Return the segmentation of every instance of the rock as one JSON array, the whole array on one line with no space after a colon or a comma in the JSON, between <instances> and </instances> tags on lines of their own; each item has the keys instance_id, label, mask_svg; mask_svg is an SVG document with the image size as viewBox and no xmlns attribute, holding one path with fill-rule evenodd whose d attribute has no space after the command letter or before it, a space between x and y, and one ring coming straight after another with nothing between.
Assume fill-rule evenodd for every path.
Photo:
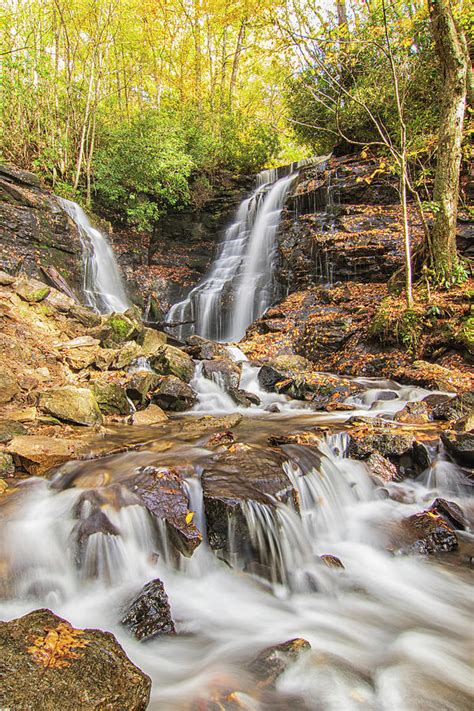
<instances>
[{"instance_id":1,"label":"rock","mask_svg":"<svg viewBox=\"0 0 474 711\"><path fill-rule=\"evenodd\" d=\"M142 347L138 345L135 341L128 341L123 343L122 347L119 349L114 351L115 355L113 359L110 368L117 370L121 370L126 369L133 365L138 359L143 357L144 353Z\"/></svg>"},{"instance_id":2,"label":"rock","mask_svg":"<svg viewBox=\"0 0 474 711\"><path fill-rule=\"evenodd\" d=\"M254 676L259 684L268 685L273 685L279 676L281 676L291 665L295 663L302 653L311 650L311 646L307 640L300 638L296 638L280 644L274 645L265 649L248 665L248 669Z\"/></svg>"},{"instance_id":3,"label":"rock","mask_svg":"<svg viewBox=\"0 0 474 711\"><path fill-rule=\"evenodd\" d=\"M276 501L287 502L291 499L297 507L296 494L282 466L287 457L277 450L257 445L247 445L237 444L219 452L212 463L206 464L202 476L202 486L209 544L213 549L223 551L224 555L236 554L243 559L244 564L252 564L258 557L243 508L247 501L274 510ZM234 530L234 541L229 540L229 531Z\"/></svg>"},{"instance_id":4,"label":"rock","mask_svg":"<svg viewBox=\"0 0 474 711\"><path fill-rule=\"evenodd\" d=\"M402 409L396 413L394 417L395 421L401 422L407 424L424 424L428 423L430 419L429 414L429 409L427 404L423 402L411 401L406 404Z\"/></svg>"},{"instance_id":5,"label":"rock","mask_svg":"<svg viewBox=\"0 0 474 711\"><path fill-rule=\"evenodd\" d=\"M273 392L277 383L285 380L285 375L274 368L268 365L263 365L260 369L258 373L258 380L260 387L264 390L268 392Z\"/></svg>"},{"instance_id":6,"label":"rock","mask_svg":"<svg viewBox=\"0 0 474 711\"><path fill-rule=\"evenodd\" d=\"M252 405L260 406L261 402L259 397L253 393L240 389L236 388L232 388L229 390L229 394L236 403L238 405L245 407L249 407Z\"/></svg>"},{"instance_id":7,"label":"rock","mask_svg":"<svg viewBox=\"0 0 474 711\"><path fill-rule=\"evenodd\" d=\"M388 429L388 422L387 428L375 426L374 428L356 427L350 431L349 456L358 459L366 459L374 452L375 452L397 463L402 456L411 453L415 442L414 436L410 434L398 432Z\"/></svg>"},{"instance_id":8,"label":"rock","mask_svg":"<svg viewBox=\"0 0 474 711\"><path fill-rule=\"evenodd\" d=\"M79 441L62 438L55 438L37 435L15 436L6 447L6 451L13 456L15 461L29 473L35 475L40 476L52 468L72 459L76 458L83 449L83 445Z\"/></svg>"},{"instance_id":9,"label":"rock","mask_svg":"<svg viewBox=\"0 0 474 711\"><path fill-rule=\"evenodd\" d=\"M100 338L101 342L104 347L114 347L132 340L141 333L136 321L130 319L125 314L113 313L106 318L101 328Z\"/></svg>"},{"instance_id":10,"label":"rock","mask_svg":"<svg viewBox=\"0 0 474 711\"><path fill-rule=\"evenodd\" d=\"M334 569L345 569L343 564L338 557L328 554L324 554L320 556L321 561L328 567Z\"/></svg>"},{"instance_id":11,"label":"rock","mask_svg":"<svg viewBox=\"0 0 474 711\"><path fill-rule=\"evenodd\" d=\"M306 358L300 355L280 355L271 359L270 364L275 370L289 374L295 375L304 373L313 369L313 364Z\"/></svg>"},{"instance_id":12,"label":"rock","mask_svg":"<svg viewBox=\"0 0 474 711\"><path fill-rule=\"evenodd\" d=\"M203 376L219 385L223 389L229 392L233 389L238 389L241 375L241 367L236 363L227 358L217 358L213 360L203 360L202 365L202 372Z\"/></svg>"},{"instance_id":13,"label":"rock","mask_svg":"<svg viewBox=\"0 0 474 711\"><path fill-rule=\"evenodd\" d=\"M119 355L119 349L111 349L99 348L96 352L94 364L98 370L105 371L111 369L114 361Z\"/></svg>"},{"instance_id":14,"label":"rock","mask_svg":"<svg viewBox=\"0 0 474 711\"><path fill-rule=\"evenodd\" d=\"M278 413L281 411L279 405L276 403L272 403L272 404L266 407L265 410L267 412L273 414Z\"/></svg>"},{"instance_id":15,"label":"rock","mask_svg":"<svg viewBox=\"0 0 474 711\"><path fill-rule=\"evenodd\" d=\"M470 416L474 414L474 392L470 391L461 395L438 402L433 409L433 415L434 419L441 420L456 421Z\"/></svg>"},{"instance_id":16,"label":"rock","mask_svg":"<svg viewBox=\"0 0 474 711\"><path fill-rule=\"evenodd\" d=\"M460 506L454 502L448 501L445 499L439 497L434 500L429 509L429 511L435 514L441 515L452 528L460 530L466 530L469 526L468 522Z\"/></svg>"},{"instance_id":17,"label":"rock","mask_svg":"<svg viewBox=\"0 0 474 711\"><path fill-rule=\"evenodd\" d=\"M28 431L26 427L20 423L16 421L12 420L2 420L0 423L0 444L8 442L16 436L21 435L25 435Z\"/></svg>"},{"instance_id":18,"label":"rock","mask_svg":"<svg viewBox=\"0 0 474 711\"><path fill-rule=\"evenodd\" d=\"M188 384L194 375L194 364L190 356L174 346L164 345L155 355L150 358L150 366L158 373L164 375L170 375L175 376Z\"/></svg>"},{"instance_id":19,"label":"rock","mask_svg":"<svg viewBox=\"0 0 474 711\"><path fill-rule=\"evenodd\" d=\"M224 358L229 357L228 353L224 346L213 341L210 341L200 336L192 335L185 341L188 345L187 352L194 358L201 360L211 360L215 358Z\"/></svg>"},{"instance_id":20,"label":"rock","mask_svg":"<svg viewBox=\"0 0 474 711\"><path fill-rule=\"evenodd\" d=\"M15 277L1 270L0 271L0 286L8 286L14 283L15 281Z\"/></svg>"},{"instance_id":21,"label":"rock","mask_svg":"<svg viewBox=\"0 0 474 711\"><path fill-rule=\"evenodd\" d=\"M449 395L440 393L431 393L423 398L422 402L426 403L433 412L433 416L436 408L441 405L449 402L453 398Z\"/></svg>"},{"instance_id":22,"label":"rock","mask_svg":"<svg viewBox=\"0 0 474 711\"><path fill-rule=\"evenodd\" d=\"M175 626L171 614L168 598L161 580L155 579L145 585L141 591L130 602L121 620L121 624L125 626L138 641L147 641L162 635L176 634Z\"/></svg>"},{"instance_id":23,"label":"rock","mask_svg":"<svg viewBox=\"0 0 474 711\"><path fill-rule=\"evenodd\" d=\"M34 279L26 279L20 278L15 283L15 292L24 300L30 303L35 303L43 301L50 293L50 288L44 283Z\"/></svg>"},{"instance_id":24,"label":"rock","mask_svg":"<svg viewBox=\"0 0 474 711\"><path fill-rule=\"evenodd\" d=\"M120 532L112 523L108 517L96 502L92 501L92 510L90 510L91 497L88 498L89 506L83 507L85 499L79 500L76 510L79 515L86 509L87 515L83 518L81 518L72 531L71 536L75 543L75 558L76 564L87 578L91 579L105 574L104 565L103 561L98 559L95 548L87 555L87 549L90 537L99 534L103 536L112 536L116 537L120 536Z\"/></svg>"},{"instance_id":25,"label":"rock","mask_svg":"<svg viewBox=\"0 0 474 711\"><path fill-rule=\"evenodd\" d=\"M100 410L104 414L109 415L113 414L122 415L126 415L130 413L131 407L126 395L124 387L118 383L103 381L95 381L92 386L92 390Z\"/></svg>"},{"instance_id":26,"label":"rock","mask_svg":"<svg viewBox=\"0 0 474 711\"><path fill-rule=\"evenodd\" d=\"M405 367L396 373L397 379L402 383L419 385L419 386L443 391L456 393L463 390L467 381L459 372L453 369L449 369L439 365L420 360L416 361Z\"/></svg>"},{"instance_id":27,"label":"rock","mask_svg":"<svg viewBox=\"0 0 474 711\"><path fill-rule=\"evenodd\" d=\"M161 348L161 347L167 343L167 336L165 333L149 328L144 328L139 341L143 351L147 355L155 355Z\"/></svg>"},{"instance_id":28,"label":"rock","mask_svg":"<svg viewBox=\"0 0 474 711\"><path fill-rule=\"evenodd\" d=\"M169 375L162 378L162 379L152 396L152 402L158 405L166 411L170 410L180 412L190 409L197 401L197 397L193 389L188 385L173 375Z\"/></svg>"},{"instance_id":29,"label":"rock","mask_svg":"<svg viewBox=\"0 0 474 711\"><path fill-rule=\"evenodd\" d=\"M93 393L88 388L79 388L72 386L63 386L65 387L53 388L40 394L38 403L41 410L63 421L70 422L77 424L90 426L102 423L102 416L96 399Z\"/></svg>"},{"instance_id":30,"label":"rock","mask_svg":"<svg viewBox=\"0 0 474 711\"><path fill-rule=\"evenodd\" d=\"M457 549L458 544L456 536L452 528L445 520L442 516L434 514L430 511L426 511L410 516L402 521L402 542L403 546L406 550L415 552L424 555L430 555L452 551Z\"/></svg>"},{"instance_id":31,"label":"rock","mask_svg":"<svg viewBox=\"0 0 474 711\"><path fill-rule=\"evenodd\" d=\"M460 464L471 468L474 467L474 433L470 432L462 432L446 431L441 434L441 438L448 452L454 460Z\"/></svg>"},{"instance_id":32,"label":"rock","mask_svg":"<svg viewBox=\"0 0 474 711\"><path fill-rule=\"evenodd\" d=\"M75 629L66 621L46 609L39 609L10 622L0 622L0 648L2 679L0 694L0 707L6 709L40 709L44 711L106 711L145 711L149 703L151 680L128 659L123 650L111 633L90 629Z\"/></svg>"},{"instance_id":33,"label":"rock","mask_svg":"<svg viewBox=\"0 0 474 711\"><path fill-rule=\"evenodd\" d=\"M15 473L15 467L12 455L4 452L0 452L0 478L3 478L13 476Z\"/></svg>"},{"instance_id":34,"label":"rock","mask_svg":"<svg viewBox=\"0 0 474 711\"><path fill-rule=\"evenodd\" d=\"M141 405L146 404L154 391L155 391L162 381L162 377L147 371L135 373L127 384L127 394L129 398Z\"/></svg>"},{"instance_id":35,"label":"rock","mask_svg":"<svg viewBox=\"0 0 474 711\"><path fill-rule=\"evenodd\" d=\"M133 425L146 426L157 424L168 420L168 417L164 411L156 404L151 404L144 410L135 412L132 417L132 421Z\"/></svg>"},{"instance_id":36,"label":"rock","mask_svg":"<svg viewBox=\"0 0 474 711\"><path fill-rule=\"evenodd\" d=\"M14 399L20 392L20 388L17 380L11 373L7 371L2 369L2 372L0 372L0 404L7 403Z\"/></svg>"},{"instance_id":37,"label":"rock","mask_svg":"<svg viewBox=\"0 0 474 711\"><path fill-rule=\"evenodd\" d=\"M131 492L137 496L155 519L165 523L172 542L176 549L185 555L190 555L201 542L202 536L192 521L193 516L188 507L188 497L181 477L175 469L167 467L158 468L150 466L141 468L138 473L126 480L124 484Z\"/></svg>"},{"instance_id":38,"label":"rock","mask_svg":"<svg viewBox=\"0 0 474 711\"><path fill-rule=\"evenodd\" d=\"M373 477L382 485L396 479L398 474L396 466L388 459L377 452L372 452L369 457L365 461Z\"/></svg>"},{"instance_id":39,"label":"rock","mask_svg":"<svg viewBox=\"0 0 474 711\"><path fill-rule=\"evenodd\" d=\"M70 316L84 326L89 328L93 328L98 326L102 323L101 316L95 313L90 309L74 303L71 307L69 312Z\"/></svg>"}]
</instances>

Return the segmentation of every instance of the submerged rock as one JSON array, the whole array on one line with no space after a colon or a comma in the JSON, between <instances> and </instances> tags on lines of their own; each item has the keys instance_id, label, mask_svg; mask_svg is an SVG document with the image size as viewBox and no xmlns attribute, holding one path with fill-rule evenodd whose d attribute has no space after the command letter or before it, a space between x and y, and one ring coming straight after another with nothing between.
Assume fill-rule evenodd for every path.
<instances>
[{"instance_id":1,"label":"submerged rock","mask_svg":"<svg viewBox=\"0 0 474 711\"><path fill-rule=\"evenodd\" d=\"M204 360L202 366L202 373L204 377L215 382L228 392L239 387L241 371L241 367L236 363L227 358L218 358L211 360Z\"/></svg>"},{"instance_id":2,"label":"submerged rock","mask_svg":"<svg viewBox=\"0 0 474 711\"><path fill-rule=\"evenodd\" d=\"M145 585L142 589L130 602L122 618L121 622L138 641L147 641L162 635L176 634L175 626L171 614L168 598L161 580L155 579Z\"/></svg>"},{"instance_id":3,"label":"submerged rock","mask_svg":"<svg viewBox=\"0 0 474 711\"><path fill-rule=\"evenodd\" d=\"M456 550L458 546L457 539L453 529L442 516L431 511L425 511L413 515L403 520L402 525L402 540L404 549L424 555L430 555L439 553L443 553Z\"/></svg>"},{"instance_id":4,"label":"submerged rock","mask_svg":"<svg viewBox=\"0 0 474 711\"><path fill-rule=\"evenodd\" d=\"M63 387L53 388L40 394L38 403L41 410L61 420L77 424L90 426L102 423L102 416L96 398L90 389L71 386L65 386Z\"/></svg>"},{"instance_id":5,"label":"submerged rock","mask_svg":"<svg viewBox=\"0 0 474 711\"><path fill-rule=\"evenodd\" d=\"M258 683L264 685L273 685L278 678L293 664L297 661L301 654L311 650L311 644L306 640L301 638L297 638L264 649L248 666L249 671L254 675Z\"/></svg>"},{"instance_id":6,"label":"submerged rock","mask_svg":"<svg viewBox=\"0 0 474 711\"><path fill-rule=\"evenodd\" d=\"M90 629L76 629L67 622L46 609L39 609L10 622L0 622L0 644L1 668L0 707L6 709L40 709L44 711L106 711L145 711L149 703L151 680L127 658L123 650L111 633Z\"/></svg>"}]
</instances>

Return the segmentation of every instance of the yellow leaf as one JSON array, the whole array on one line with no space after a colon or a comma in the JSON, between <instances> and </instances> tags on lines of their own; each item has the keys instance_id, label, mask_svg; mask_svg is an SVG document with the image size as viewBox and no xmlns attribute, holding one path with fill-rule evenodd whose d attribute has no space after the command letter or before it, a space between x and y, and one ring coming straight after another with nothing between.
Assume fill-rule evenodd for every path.
<instances>
[{"instance_id":1,"label":"yellow leaf","mask_svg":"<svg viewBox=\"0 0 474 711\"><path fill-rule=\"evenodd\" d=\"M186 524L190 524L192 521L194 517L194 512L191 512L191 511L187 513L186 518Z\"/></svg>"}]
</instances>

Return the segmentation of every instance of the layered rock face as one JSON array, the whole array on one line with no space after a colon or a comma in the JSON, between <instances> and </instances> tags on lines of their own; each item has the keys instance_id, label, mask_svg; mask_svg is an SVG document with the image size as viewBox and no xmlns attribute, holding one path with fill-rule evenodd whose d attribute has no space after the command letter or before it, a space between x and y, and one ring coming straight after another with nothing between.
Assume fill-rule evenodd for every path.
<instances>
[{"instance_id":1,"label":"layered rock face","mask_svg":"<svg viewBox=\"0 0 474 711\"><path fill-rule=\"evenodd\" d=\"M37 176L9 165L1 165L0 170L0 268L16 273L20 270L31 276L41 276L41 267L54 267L79 292L82 279L81 264L82 247L76 227L59 205L54 195L42 187Z\"/></svg>"}]
</instances>

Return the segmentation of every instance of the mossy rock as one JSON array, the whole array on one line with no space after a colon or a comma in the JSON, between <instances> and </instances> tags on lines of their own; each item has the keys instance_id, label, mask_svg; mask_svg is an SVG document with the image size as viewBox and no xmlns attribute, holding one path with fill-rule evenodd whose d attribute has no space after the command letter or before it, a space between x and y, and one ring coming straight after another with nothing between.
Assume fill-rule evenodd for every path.
<instances>
[{"instance_id":1,"label":"mossy rock","mask_svg":"<svg viewBox=\"0 0 474 711\"><path fill-rule=\"evenodd\" d=\"M113 313L104 322L101 335L101 342L104 347L116 347L116 346L132 340L139 334L139 329L136 323L123 314L117 313Z\"/></svg>"},{"instance_id":2,"label":"mossy rock","mask_svg":"<svg viewBox=\"0 0 474 711\"><path fill-rule=\"evenodd\" d=\"M8 454L9 453L0 452L0 477L6 477L13 476L15 472L15 467L12 455Z\"/></svg>"},{"instance_id":3,"label":"mossy rock","mask_svg":"<svg viewBox=\"0 0 474 711\"><path fill-rule=\"evenodd\" d=\"M28 280L24 279L19 279L15 285L15 292L25 301L29 303L37 303L43 301L49 294L51 290L47 285L37 280L31 279Z\"/></svg>"},{"instance_id":4,"label":"mossy rock","mask_svg":"<svg viewBox=\"0 0 474 711\"><path fill-rule=\"evenodd\" d=\"M131 408L124 389L119 383L109 382L99 382L93 383L92 390L97 401L99 408L103 414L110 415L114 414L121 415L125 415L129 414Z\"/></svg>"},{"instance_id":5,"label":"mossy rock","mask_svg":"<svg viewBox=\"0 0 474 711\"><path fill-rule=\"evenodd\" d=\"M16 436L27 434L28 431L26 427L20 423L16 421L10 420L4 420L0 422L0 443L4 443L8 442Z\"/></svg>"},{"instance_id":6,"label":"mossy rock","mask_svg":"<svg viewBox=\"0 0 474 711\"><path fill-rule=\"evenodd\" d=\"M102 423L102 416L96 399L92 391L87 388L80 388L72 386L66 386L62 387L54 388L40 394L38 403L41 410L62 421L70 422L75 424L91 426Z\"/></svg>"},{"instance_id":7,"label":"mossy rock","mask_svg":"<svg viewBox=\"0 0 474 711\"><path fill-rule=\"evenodd\" d=\"M193 377L195 368L194 363L191 357L178 348L167 345L161 348L150 360L151 367L155 369L157 373L164 375L173 375L185 382L189 383Z\"/></svg>"}]
</instances>

